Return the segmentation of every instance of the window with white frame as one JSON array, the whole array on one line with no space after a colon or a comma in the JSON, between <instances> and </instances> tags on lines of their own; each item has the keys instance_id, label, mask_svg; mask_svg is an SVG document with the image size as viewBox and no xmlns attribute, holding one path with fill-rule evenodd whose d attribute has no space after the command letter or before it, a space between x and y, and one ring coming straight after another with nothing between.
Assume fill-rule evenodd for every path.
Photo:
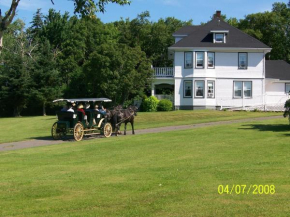
<instances>
[{"instance_id":1,"label":"window with white frame","mask_svg":"<svg viewBox=\"0 0 290 217\"><path fill-rule=\"evenodd\" d=\"M196 52L196 68L204 68L204 52Z\"/></svg>"},{"instance_id":2,"label":"window with white frame","mask_svg":"<svg viewBox=\"0 0 290 217\"><path fill-rule=\"evenodd\" d=\"M204 86L205 82L203 81L195 81L195 97L199 98L203 98L204 96Z\"/></svg>"},{"instance_id":3,"label":"window with white frame","mask_svg":"<svg viewBox=\"0 0 290 217\"><path fill-rule=\"evenodd\" d=\"M192 68L193 66L193 52L185 52L184 55L185 60L184 61L184 65L185 63L184 68Z\"/></svg>"},{"instance_id":4,"label":"window with white frame","mask_svg":"<svg viewBox=\"0 0 290 217\"><path fill-rule=\"evenodd\" d=\"M248 54L246 53L239 53L238 55L239 63L238 62L239 66L238 64L239 69L247 69L248 65Z\"/></svg>"},{"instance_id":5,"label":"window with white frame","mask_svg":"<svg viewBox=\"0 0 290 217\"><path fill-rule=\"evenodd\" d=\"M215 66L215 53L213 52L208 52L207 55L207 61L208 59L207 63L208 61L207 66L209 68L214 68Z\"/></svg>"},{"instance_id":6,"label":"window with white frame","mask_svg":"<svg viewBox=\"0 0 290 217\"><path fill-rule=\"evenodd\" d=\"M220 33L215 33L215 42L218 43L224 43L224 34Z\"/></svg>"},{"instance_id":7,"label":"window with white frame","mask_svg":"<svg viewBox=\"0 0 290 217\"><path fill-rule=\"evenodd\" d=\"M188 80L185 80L184 83L184 98L192 98L192 81Z\"/></svg>"},{"instance_id":8,"label":"window with white frame","mask_svg":"<svg viewBox=\"0 0 290 217\"><path fill-rule=\"evenodd\" d=\"M210 98L215 98L215 82L213 81L208 81L207 84L207 97Z\"/></svg>"},{"instance_id":9,"label":"window with white frame","mask_svg":"<svg viewBox=\"0 0 290 217\"><path fill-rule=\"evenodd\" d=\"M234 81L234 98L251 98L252 96L252 82L250 81Z\"/></svg>"}]
</instances>

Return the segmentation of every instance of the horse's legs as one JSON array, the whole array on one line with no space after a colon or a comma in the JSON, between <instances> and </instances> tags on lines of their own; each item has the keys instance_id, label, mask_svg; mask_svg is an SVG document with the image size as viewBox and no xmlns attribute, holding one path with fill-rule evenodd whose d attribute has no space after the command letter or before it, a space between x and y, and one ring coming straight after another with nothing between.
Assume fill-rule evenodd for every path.
<instances>
[{"instance_id":1,"label":"horse's legs","mask_svg":"<svg viewBox=\"0 0 290 217\"><path fill-rule=\"evenodd\" d=\"M125 122L124 133L125 136L126 134L126 130L127 122Z\"/></svg>"},{"instance_id":2,"label":"horse's legs","mask_svg":"<svg viewBox=\"0 0 290 217\"><path fill-rule=\"evenodd\" d=\"M132 134L135 134L134 129L134 120L130 122L132 127Z\"/></svg>"}]
</instances>

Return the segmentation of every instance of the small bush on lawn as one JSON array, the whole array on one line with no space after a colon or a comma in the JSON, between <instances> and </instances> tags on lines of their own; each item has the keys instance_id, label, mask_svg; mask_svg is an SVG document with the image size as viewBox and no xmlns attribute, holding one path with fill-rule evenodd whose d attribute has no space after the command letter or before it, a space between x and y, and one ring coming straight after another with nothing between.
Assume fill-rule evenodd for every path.
<instances>
[{"instance_id":1,"label":"small bush on lawn","mask_svg":"<svg viewBox=\"0 0 290 217\"><path fill-rule=\"evenodd\" d=\"M167 99L163 99L161 100L160 100L157 106L157 110L160 111L170 111L172 110L172 106L173 106L171 101Z\"/></svg>"},{"instance_id":2,"label":"small bush on lawn","mask_svg":"<svg viewBox=\"0 0 290 217\"><path fill-rule=\"evenodd\" d=\"M142 104L142 107L143 111L148 112L153 112L157 111L157 107L159 100L154 96L150 96L150 97L144 100Z\"/></svg>"}]
</instances>

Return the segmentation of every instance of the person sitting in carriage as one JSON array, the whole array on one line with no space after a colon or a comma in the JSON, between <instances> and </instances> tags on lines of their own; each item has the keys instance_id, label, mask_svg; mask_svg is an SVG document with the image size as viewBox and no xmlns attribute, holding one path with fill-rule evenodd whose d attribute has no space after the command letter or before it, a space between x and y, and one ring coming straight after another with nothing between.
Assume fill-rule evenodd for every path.
<instances>
[{"instance_id":1,"label":"person sitting in carriage","mask_svg":"<svg viewBox=\"0 0 290 217\"><path fill-rule=\"evenodd\" d=\"M77 111L78 111L82 112L84 116L84 120L86 121L86 125L89 125L89 123L87 119L87 116L84 109L82 108L84 108L82 104L79 104L78 107Z\"/></svg>"},{"instance_id":2,"label":"person sitting in carriage","mask_svg":"<svg viewBox=\"0 0 290 217\"><path fill-rule=\"evenodd\" d=\"M71 103L68 107L67 113L68 112L74 112L73 105Z\"/></svg>"},{"instance_id":3,"label":"person sitting in carriage","mask_svg":"<svg viewBox=\"0 0 290 217\"><path fill-rule=\"evenodd\" d=\"M67 111L68 110L68 106L66 105L65 104L61 110L62 111Z\"/></svg>"},{"instance_id":4,"label":"person sitting in carriage","mask_svg":"<svg viewBox=\"0 0 290 217\"><path fill-rule=\"evenodd\" d=\"M95 110L99 112L100 113L105 116L106 115L106 111L102 104L100 102L100 104L95 106Z\"/></svg>"},{"instance_id":5,"label":"person sitting in carriage","mask_svg":"<svg viewBox=\"0 0 290 217\"><path fill-rule=\"evenodd\" d=\"M82 112L85 117L86 114L83 108L83 105L80 103L77 108L79 108L76 110Z\"/></svg>"},{"instance_id":6,"label":"person sitting in carriage","mask_svg":"<svg viewBox=\"0 0 290 217\"><path fill-rule=\"evenodd\" d=\"M85 106L86 110L89 110L90 106L90 103L86 103Z\"/></svg>"}]
</instances>

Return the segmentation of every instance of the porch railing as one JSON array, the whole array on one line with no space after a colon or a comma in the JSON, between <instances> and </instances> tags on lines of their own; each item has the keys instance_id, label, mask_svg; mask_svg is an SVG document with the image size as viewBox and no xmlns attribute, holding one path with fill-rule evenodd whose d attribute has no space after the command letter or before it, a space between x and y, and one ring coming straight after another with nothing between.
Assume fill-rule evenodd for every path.
<instances>
[{"instance_id":1,"label":"porch railing","mask_svg":"<svg viewBox=\"0 0 290 217\"><path fill-rule=\"evenodd\" d=\"M157 77L174 77L174 71L173 67L155 67L153 68L154 70L154 76Z\"/></svg>"}]
</instances>

